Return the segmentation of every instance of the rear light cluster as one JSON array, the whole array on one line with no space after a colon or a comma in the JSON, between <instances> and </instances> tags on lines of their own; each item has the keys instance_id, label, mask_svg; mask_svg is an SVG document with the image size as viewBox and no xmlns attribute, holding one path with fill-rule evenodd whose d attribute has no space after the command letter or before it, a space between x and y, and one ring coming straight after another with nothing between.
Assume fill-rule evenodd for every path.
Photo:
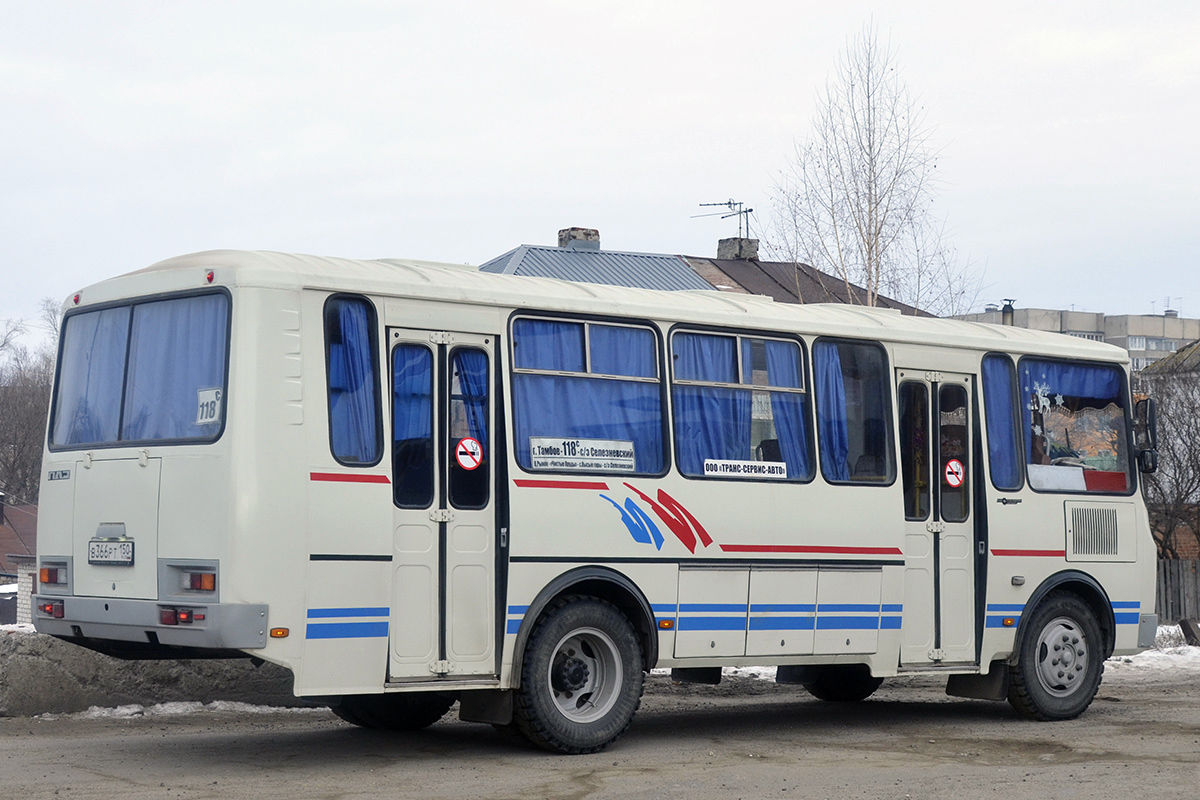
<instances>
[{"instance_id":1,"label":"rear light cluster","mask_svg":"<svg viewBox=\"0 0 1200 800\"><path fill-rule=\"evenodd\" d=\"M64 603L61 601L56 601L52 602L44 602L38 605L38 609L41 614L58 619L64 618L65 614Z\"/></svg>"},{"instance_id":2,"label":"rear light cluster","mask_svg":"<svg viewBox=\"0 0 1200 800\"><path fill-rule=\"evenodd\" d=\"M41 584L59 585L63 585L67 584L67 571L65 567L50 568L44 567L39 570L39 580Z\"/></svg>"},{"instance_id":3,"label":"rear light cluster","mask_svg":"<svg viewBox=\"0 0 1200 800\"><path fill-rule=\"evenodd\" d=\"M206 613L187 608L164 607L160 607L160 624L165 625L189 625L195 622L203 622L206 618Z\"/></svg>"},{"instance_id":4,"label":"rear light cluster","mask_svg":"<svg viewBox=\"0 0 1200 800\"><path fill-rule=\"evenodd\" d=\"M181 588L193 591L203 591L210 592L215 591L216 583L216 575L212 572L182 572Z\"/></svg>"}]
</instances>

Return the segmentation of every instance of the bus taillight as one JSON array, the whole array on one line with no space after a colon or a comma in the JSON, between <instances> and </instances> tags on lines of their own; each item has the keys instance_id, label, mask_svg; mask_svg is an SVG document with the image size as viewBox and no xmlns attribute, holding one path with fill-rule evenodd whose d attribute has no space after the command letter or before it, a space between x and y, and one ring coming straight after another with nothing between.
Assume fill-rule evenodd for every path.
<instances>
[{"instance_id":1,"label":"bus taillight","mask_svg":"<svg viewBox=\"0 0 1200 800\"><path fill-rule=\"evenodd\" d=\"M44 567L39 570L39 581L44 584L63 585L67 583L67 573L66 569L61 567L55 568L48 568Z\"/></svg>"},{"instance_id":2,"label":"bus taillight","mask_svg":"<svg viewBox=\"0 0 1200 800\"><path fill-rule=\"evenodd\" d=\"M215 573L209 572L184 572L182 576L182 588L195 591L215 591Z\"/></svg>"}]
</instances>

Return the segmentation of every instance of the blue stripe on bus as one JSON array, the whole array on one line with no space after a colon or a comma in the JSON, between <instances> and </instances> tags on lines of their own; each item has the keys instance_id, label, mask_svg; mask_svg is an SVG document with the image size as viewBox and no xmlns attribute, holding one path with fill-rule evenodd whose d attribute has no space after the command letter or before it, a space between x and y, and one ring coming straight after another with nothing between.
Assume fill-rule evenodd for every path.
<instances>
[{"instance_id":1,"label":"blue stripe on bus","mask_svg":"<svg viewBox=\"0 0 1200 800\"><path fill-rule=\"evenodd\" d=\"M685 631L720 630L745 630L747 621L746 616L734 616L732 617L681 617L678 622L678 629Z\"/></svg>"},{"instance_id":2,"label":"blue stripe on bus","mask_svg":"<svg viewBox=\"0 0 1200 800\"><path fill-rule=\"evenodd\" d=\"M897 630L901 629L901 624L902 618L899 616L885 616L880 619L880 630Z\"/></svg>"},{"instance_id":3,"label":"blue stripe on bus","mask_svg":"<svg viewBox=\"0 0 1200 800\"><path fill-rule=\"evenodd\" d=\"M994 616L987 616L986 619L985 627L990 628L1015 628L1020 622L1020 615L1014 617ZM1010 626L1006 626L1002 623L1005 618L1014 620L1014 624Z\"/></svg>"},{"instance_id":4,"label":"blue stripe on bus","mask_svg":"<svg viewBox=\"0 0 1200 800\"><path fill-rule=\"evenodd\" d=\"M814 630L814 617L751 617L749 621L749 630Z\"/></svg>"},{"instance_id":5,"label":"blue stripe on bus","mask_svg":"<svg viewBox=\"0 0 1200 800\"><path fill-rule=\"evenodd\" d=\"M308 619L327 618L372 617L386 617L390 615L390 610L386 607L359 607L357 608L320 608L308 609L307 614Z\"/></svg>"},{"instance_id":6,"label":"blue stripe on bus","mask_svg":"<svg viewBox=\"0 0 1200 800\"><path fill-rule=\"evenodd\" d=\"M507 621L506 634L515 634L519 632L523 619L510 619Z\"/></svg>"},{"instance_id":7,"label":"blue stripe on bus","mask_svg":"<svg viewBox=\"0 0 1200 800\"><path fill-rule=\"evenodd\" d=\"M1114 622L1117 624L1138 624L1140 621L1140 612L1124 612L1122 613L1114 613Z\"/></svg>"},{"instance_id":8,"label":"blue stripe on bus","mask_svg":"<svg viewBox=\"0 0 1200 800\"><path fill-rule=\"evenodd\" d=\"M1111 604L1114 609L1140 609L1140 602L1136 601L1121 601L1119 602L1112 602Z\"/></svg>"},{"instance_id":9,"label":"blue stripe on bus","mask_svg":"<svg viewBox=\"0 0 1200 800\"><path fill-rule=\"evenodd\" d=\"M306 628L306 639L328 639L371 638L386 637L388 633L388 621L376 622L322 623L309 623Z\"/></svg>"},{"instance_id":10,"label":"blue stripe on bus","mask_svg":"<svg viewBox=\"0 0 1200 800\"><path fill-rule=\"evenodd\" d=\"M1026 605L1022 603L1016 604L987 604L987 611L992 612L1022 612Z\"/></svg>"},{"instance_id":11,"label":"blue stripe on bus","mask_svg":"<svg viewBox=\"0 0 1200 800\"><path fill-rule=\"evenodd\" d=\"M508 608L508 614L512 615L515 614L523 615L528 611L529 607L528 605L509 605Z\"/></svg>"},{"instance_id":12,"label":"blue stripe on bus","mask_svg":"<svg viewBox=\"0 0 1200 800\"><path fill-rule=\"evenodd\" d=\"M901 613L903 609L902 604L882 604L882 611L885 613Z\"/></svg>"},{"instance_id":13,"label":"blue stripe on bus","mask_svg":"<svg viewBox=\"0 0 1200 800\"><path fill-rule=\"evenodd\" d=\"M880 623L878 617L855 617L835 616L825 617L817 616L816 621L816 630L878 630Z\"/></svg>"},{"instance_id":14,"label":"blue stripe on bus","mask_svg":"<svg viewBox=\"0 0 1200 800\"><path fill-rule=\"evenodd\" d=\"M673 603L667 604L651 604L652 611L656 613L675 613L677 609L677 605Z\"/></svg>"}]
</instances>

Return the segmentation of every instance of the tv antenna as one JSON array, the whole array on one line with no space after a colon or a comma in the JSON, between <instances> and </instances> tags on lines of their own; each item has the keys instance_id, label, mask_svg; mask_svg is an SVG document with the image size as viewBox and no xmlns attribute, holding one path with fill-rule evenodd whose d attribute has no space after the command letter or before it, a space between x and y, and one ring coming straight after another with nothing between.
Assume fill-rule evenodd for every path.
<instances>
[{"instance_id":1,"label":"tv antenna","mask_svg":"<svg viewBox=\"0 0 1200 800\"><path fill-rule=\"evenodd\" d=\"M742 202L731 199L724 202L698 204L702 207L713 207L724 206L728 211L707 213L698 215L692 215L692 219L713 216L719 216L722 220L737 216L739 226L738 237L743 239L743 223L746 237L749 235L749 215L754 212L752 208L745 208Z\"/></svg>"}]
</instances>

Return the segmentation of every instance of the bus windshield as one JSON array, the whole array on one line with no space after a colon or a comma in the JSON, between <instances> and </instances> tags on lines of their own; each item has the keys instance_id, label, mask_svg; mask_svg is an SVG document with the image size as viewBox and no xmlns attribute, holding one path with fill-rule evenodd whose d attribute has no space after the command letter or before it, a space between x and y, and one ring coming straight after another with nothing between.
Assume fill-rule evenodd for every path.
<instances>
[{"instance_id":1,"label":"bus windshield","mask_svg":"<svg viewBox=\"0 0 1200 800\"><path fill-rule=\"evenodd\" d=\"M218 437L223 427L228 337L229 298L221 292L115 306L68 315L65 322L50 434L51 448L123 444L150 441L211 441Z\"/></svg>"}]
</instances>

